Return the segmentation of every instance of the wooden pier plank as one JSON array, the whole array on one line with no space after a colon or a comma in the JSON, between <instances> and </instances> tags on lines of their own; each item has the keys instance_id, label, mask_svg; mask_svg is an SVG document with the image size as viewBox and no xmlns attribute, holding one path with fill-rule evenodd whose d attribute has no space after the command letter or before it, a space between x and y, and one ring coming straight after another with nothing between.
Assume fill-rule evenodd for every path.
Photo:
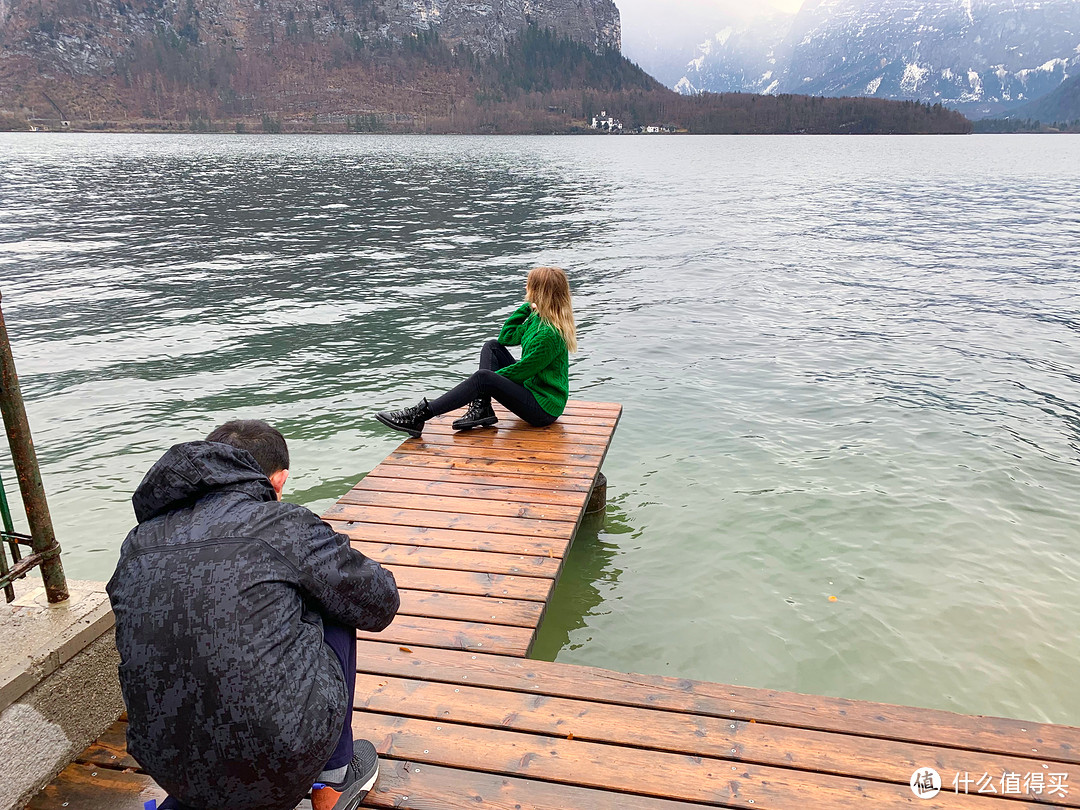
<instances>
[{"instance_id":1,"label":"wooden pier plank","mask_svg":"<svg viewBox=\"0 0 1080 810\"><path fill-rule=\"evenodd\" d=\"M476 551L418 545L375 543L353 541L350 545L367 556L391 567L398 565L447 569L457 571L470 571L542 577L552 579L556 577L562 561L555 553L558 549L554 547L546 548L548 554L543 556L489 551Z\"/></svg>"},{"instance_id":2,"label":"wooden pier plank","mask_svg":"<svg viewBox=\"0 0 1080 810\"><path fill-rule=\"evenodd\" d=\"M963 715L945 711L784 692L658 676L618 673L598 668L481 655L464 657L438 650L419 650L415 656L402 657L375 642L357 646L357 670L414 679L458 683L465 677L470 685L625 705L663 709L669 711L915 743L1026 758L1036 755L1047 762L1077 764L1080 759L1080 728L993 717Z\"/></svg>"},{"instance_id":3,"label":"wooden pier plank","mask_svg":"<svg viewBox=\"0 0 1080 810\"><path fill-rule=\"evenodd\" d=\"M915 768L930 766L942 774L1026 774L1060 769L1060 763L930 746L706 716L477 687L465 681L448 684L358 673L356 708L384 714L496 728L603 743L881 781L907 785ZM1080 794L1048 796L1031 792L1027 798L1070 807L1080 806Z\"/></svg>"},{"instance_id":4,"label":"wooden pier plank","mask_svg":"<svg viewBox=\"0 0 1080 810\"><path fill-rule=\"evenodd\" d=\"M534 556L510 553L471 551L445 548L353 541L351 546L373 559L391 566L398 564L419 567L441 568L450 570L510 574L554 578L559 570L562 560L554 555L554 548L549 556Z\"/></svg>"},{"instance_id":5,"label":"wooden pier plank","mask_svg":"<svg viewBox=\"0 0 1080 810\"><path fill-rule=\"evenodd\" d=\"M433 481L501 487L511 491L521 488L530 490L540 488L556 493L587 494L591 490L592 482L584 479L534 475L527 476L488 471L480 472L463 468L431 468L406 464L401 466L385 460L366 477L384 477L401 478L424 481Z\"/></svg>"},{"instance_id":6,"label":"wooden pier plank","mask_svg":"<svg viewBox=\"0 0 1080 810\"><path fill-rule=\"evenodd\" d=\"M591 482L595 476L595 465L574 466L560 463L534 463L526 461L451 456L433 453L423 454L403 452L399 450L391 454L385 463L391 463L398 466L426 467L440 469L459 469L492 474L507 474L526 478L534 476L552 477Z\"/></svg>"},{"instance_id":7,"label":"wooden pier plank","mask_svg":"<svg viewBox=\"0 0 1080 810\"><path fill-rule=\"evenodd\" d=\"M598 790L606 790L722 806L790 809L811 807L820 810L851 807L855 804L869 808L909 808L917 802L908 784L898 784L743 763L735 763L659 751L620 747L564 738L356 711L353 715L353 735L371 740L381 754L409 761L422 770L425 764L466 769L480 769L509 776L534 778ZM989 810L1016 810L1015 800L941 792L932 806Z\"/></svg>"},{"instance_id":8,"label":"wooden pier plank","mask_svg":"<svg viewBox=\"0 0 1080 810\"><path fill-rule=\"evenodd\" d=\"M516 535L558 541L567 544L576 527L576 522L549 520L525 517L509 517L457 512L436 511L414 508L386 507L338 502L326 511L325 518L353 523L380 524L411 528L449 529L461 531Z\"/></svg>"},{"instance_id":9,"label":"wooden pier plank","mask_svg":"<svg viewBox=\"0 0 1080 810\"><path fill-rule=\"evenodd\" d=\"M586 453L574 452L567 449L555 450L521 449L494 447L489 447L475 441L468 444L455 442L451 443L428 442L422 439L414 439L404 442L396 452L429 456L452 457L500 460L523 464L540 463L588 467L595 469L603 458L599 452Z\"/></svg>"},{"instance_id":10,"label":"wooden pier plank","mask_svg":"<svg viewBox=\"0 0 1080 810\"><path fill-rule=\"evenodd\" d=\"M73 763L64 768L60 775L30 801L25 810L144 810L146 801L163 801L167 794L150 777L139 773L129 773L91 764Z\"/></svg>"},{"instance_id":11,"label":"wooden pier plank","mask_svg":"<svg viewBox=\"0 0 1080 810\"><path fill-rule=\"evenodd\" d=\"M534 539L524 535L412 526L344 521L330 518L326 521L338 531L361 543L380 543L397 545L526 556L530 557L561 558L569 544L559 539Z\"/></svg>"},{"instance_id":12,"label":"wooden pier plank","mask_svg":"<svg viewBox=\"0 0 1080 810\"><path fill-rule=\"evenodd\" d=\"M747 733L766 735L792 733L793 729L743 723L733 739L715 739L691 717L657 710L604 716L595 712L618 712L618 707L601 704L564 705L556 699L536 700L535 696L481 689L460 683L457 687L360 675L357 684L358 706L386 720L432 714L436 729L456 741L463 715L468 715L468 725L541 734L535 748L543 751L552 738L582 743L601 741L653 751L688 754L695 759L710 757L740 768L753 760L746 759ZM820 739L780 740L770 757L778 767L893 783L904 788L914 767L934 766L942 773L1025 773L1040 767L1041 761L990 757L962 750L914 746L865 748L868 739L844 734L819 733ZM417 768L416 774L435 768L446 771L435 781L444 787L427 786L425 790L445 790L435 806L452 806L465 795L483 803L504 794L473 769L445 769L429 762L434 750L430 746L408 763L383 762L384 775L364 806L389 806L377 797L395 795L396 806L412 806L401 798L418 795L403 789L403 765ZM138 768L123 746L126 723L116 722L77 759L95 767L65 772L58 781L69 791L95 789L110 781L105 769ZM556 788L556 794L596 803L565 806L587 808L609 806L607 802L649 800L624 794L563 794ZM1045 793L1009 798L1063 807L1080 806L1078 795ZM131 780L123 777L125 795L131 795L130 785L138 784L149 797L147 779ZM447 691L433 703L423 690L434 687ZM728 745L744 746L737 755L715 756ZM486 760L474 767L490 768ZM785 802L774 806L793 807L797 805ZM946 798L946 806L961 806ZM507 703L508 698L527 702Z\"/></svg>"},{"instance_id":13,"label":"wooden pier plank","mask_svg":"<svg viewBox=\"0 0 1080 810\"><path fill-rule=\"evenodd\" d=\"M433 510L441 512L575 523L580 513L580 508L572 505L562 505L539 502L520 496L517 501L504 498L484 498L476 494L477 488L456 488L452 485L441 492L409 493L356 487L341 498L339 504L375 506L397 509ZM471 491L473 496L459 495L463 491L467 493Z\"/></svg>"},{"instance_id":14,"label":"wooden pier plank","mask_svg":"<svg viewBox=\"0 0 1080 810\"><path fill-rule=\"evenodd\" d=\"M571 514L577 511L581 495L577 492L554 491L540 488L501 486L489 484L476 484L447 480L425 480L378 476L373 473L365 477L345 496L352 497L361 492L373 492L443 496L450 498L470 498L488 501L528 502L539 508L545 506L559 507Z\"/></svg>"},{"instance_id":15,"label":"wooden pier plank","mask_svg":"<svg viewBox=\"0 0 1080 810\"><path fill-rule=\"evenodd\" d=\"M139 767L135 759L128 753L126 745L126 735L127 723L119 719L108 728L78 756L76 761L84 763L95 764L114 769L135 769Z\"/></svg>"},{"instance_id":16,"label":"wooden pier plank","mask_svg":"<svg viewBox=\"0 0 1080 810\"><path fill-rule=\"evenodd\" d=\"M594 810L704 810L707 806L614 792L591 790L563 784L503 776L474 770L448 768L387 758L381 758L379 780L364 802L363 807L427 810L473 810L478 807L489 808L527 807L531 810L568 810L573 807ZM150 777L142 773L96 770L101 779L89 776L98 768L109 769L109 762L97 762L88 749L75 765L69 766L48 789L30 804L28 810L49 810L62 806L64 801L75 810L144 810L144 803L150 799L162 800L166 794ZM107 732L122 737L125 724L117 723ZM307 810L311 805L304 801L297 810ZM128 757L132 768L138 764Z\"/></svg>"},{"instance_id":17,"label":"wooden pier plank","mask_svg":"<svg viewBox=\"0 0 1080 810\"><path fill-rule=\"evenodd\" d=\"M606 791L592 790L571 785L486 773L477 770L449 768L409 761L387 760L374 789L368 796L363 806L401 810L474 810L479 807L499 810L685 810L702 810L709 806Z\"/></svg>"},{"instance_id":18,"label":"wooden pier plank","mask_svg":"<svg viewBox=\"0 0 1080 810\"><path fill-rule=\"evenodd\" d=\"M554 584L552 579L478 572L423 568L401 565L390 566L400 589L470 595L492 598L506 598L546 603Z\"/></svg>"},{"instance_id":19,"label":"wooden pier plank","mask_svg":"<svg viewBox=\"0 0 1080 810\"><path fill-rule=\"evenodd\" d=\"M543 450L591 455L603 454L608 444L604 436L579 435L573 438L565 436L550 436L510 433L493 428L485 428L467 431L452 431L448 433L425 429L422 438L423 443L468 447L477 446L495 449L532 450Z\"/></svg>"},{"instance_id":20,"label":"wooden pier plank","mask_svg":"<svg viewBox=\"0 0 1080 810\"><path fill-rule=\"evenodd\" d=\"M458 621L504 624L518 627L536 628L544 612L544 606L538 602L456 594L450 593L401 589L399 591L401 603L399 615L448 619Z\"/></svg>"},{"instance_id":21,"label":"wooden pier plank","mask_svg":"<svg viewBox=\"0 0 1080 810\"><path fill-rule=\"evenodd\" d=\"M481 429L502 436L518 436L525 432L532 436L541 436L545 438L562 437L573 440L579 437L596 437L602 439L611 435L611 427L605 424L575 423L559 421L545 428L532 428L522 421L515 418L501 421L492 427ZM426 435L433 434L452 435L456 433L451 426L449 419L441 418L426 424L423 433Z\"/></svg>"},{"instance_id":22,"label":"wooden pier plank","mask_svg":"<svg viewBox=\"0 0 1080 810\"><path fill-rule=\"evenodd\" d=\"M527 654L534 633L534 629L495 624L449 620L405 615L398 618L386 629L379 633L360 631L357 635L360 640L377 639L399 645L398 654L411 654L413 648L429 647L523 657ZM402 646L409 647L409 653L403 651Z\"/></svg>"}]
</instances>

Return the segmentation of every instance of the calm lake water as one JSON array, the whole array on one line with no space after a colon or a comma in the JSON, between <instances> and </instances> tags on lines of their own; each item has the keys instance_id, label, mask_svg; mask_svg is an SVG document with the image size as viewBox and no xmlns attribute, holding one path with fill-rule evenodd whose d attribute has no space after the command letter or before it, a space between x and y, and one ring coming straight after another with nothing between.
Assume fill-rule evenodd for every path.
<instances>
[{"instance_id":1,"label":"calm lake water","mask_svg":"<svg viewBox=\"0 0 1080 810\"><path fill-rule=\"evenodd\" d=\"M199 438L227 418L261 416L283 429L294 456L289 498L320 511L381 460L401 439L372 419L373 411L440 392L472 369L478 348L520 300L528 267L559 264L571 273L582 346L570 369L574 397L623 402L626 411L604 468L610 480L607 523L581 532L542 632L538 654L566 661L779 689L1079 724L1080 524L1080 139L1063 136L860 138L805 137L507 138L5 135L0 136L0 290L67 570L73 578L107 579L132 518L129 496L146 470L170 443ZM10 491L14 482L5 443L0 468Z\"/></svg>"}]
</instances>

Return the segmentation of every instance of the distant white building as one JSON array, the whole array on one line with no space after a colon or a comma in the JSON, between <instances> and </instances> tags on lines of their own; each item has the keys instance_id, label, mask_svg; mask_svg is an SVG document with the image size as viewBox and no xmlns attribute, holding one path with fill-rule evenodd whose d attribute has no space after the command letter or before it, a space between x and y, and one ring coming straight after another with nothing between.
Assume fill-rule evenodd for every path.
<instances>
[{"instance_id":1,"label":"distant white building","mask_svg":"<svg viewBox=\"0 0 1080 810\"><path fill-rule=\"evenodd\" d=\"M606 111L601 111L600 116L593 116L591 123L591 128L611 132L620 132L624 129L621 121L610 116L609 117Z\"/></svg>"}]
</instances>

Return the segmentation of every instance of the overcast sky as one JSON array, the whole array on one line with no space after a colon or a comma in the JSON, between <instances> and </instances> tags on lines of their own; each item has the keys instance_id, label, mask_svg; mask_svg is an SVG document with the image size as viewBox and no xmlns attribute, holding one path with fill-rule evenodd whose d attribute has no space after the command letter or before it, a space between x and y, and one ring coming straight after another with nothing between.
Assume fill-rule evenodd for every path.
<instances>
[{"instance_id":1,"label":"overcast sky","mask_svg":"<svg viewBox=\"0 0 1080 810\"><path fill-rule=\"evenodd\" d=\"M676 16L683 14L696 16L713 9L733 13L739 16L745 15L748 9L756 7L766 10L770 7L794 13L802 4L802 0L725 0L614 0L622 15L625 25L627 20L636 25L644 21Z\"/></svg>"}]
</instances>

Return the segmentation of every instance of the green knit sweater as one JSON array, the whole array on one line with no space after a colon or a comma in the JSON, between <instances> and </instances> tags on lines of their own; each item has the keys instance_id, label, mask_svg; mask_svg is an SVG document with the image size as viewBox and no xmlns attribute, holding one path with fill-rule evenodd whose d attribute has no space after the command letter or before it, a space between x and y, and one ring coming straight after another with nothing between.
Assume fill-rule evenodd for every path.
<instances>
[{"instance_id":1,"label":"green knit sweater","mask_svg":"<svg viewBox=\"0 0 1080 810\"><path fill-rule=\"evenodd\" d=\"M509 379L523 384L534 396L537 402L546 412L557 417L564 411L568 397L568 351L564 340L556 328L539 317L526 301L506 321L497 338L499 343L506 346L522 345L521 359L497 372Z\"/></svg>"}]
</instances>

